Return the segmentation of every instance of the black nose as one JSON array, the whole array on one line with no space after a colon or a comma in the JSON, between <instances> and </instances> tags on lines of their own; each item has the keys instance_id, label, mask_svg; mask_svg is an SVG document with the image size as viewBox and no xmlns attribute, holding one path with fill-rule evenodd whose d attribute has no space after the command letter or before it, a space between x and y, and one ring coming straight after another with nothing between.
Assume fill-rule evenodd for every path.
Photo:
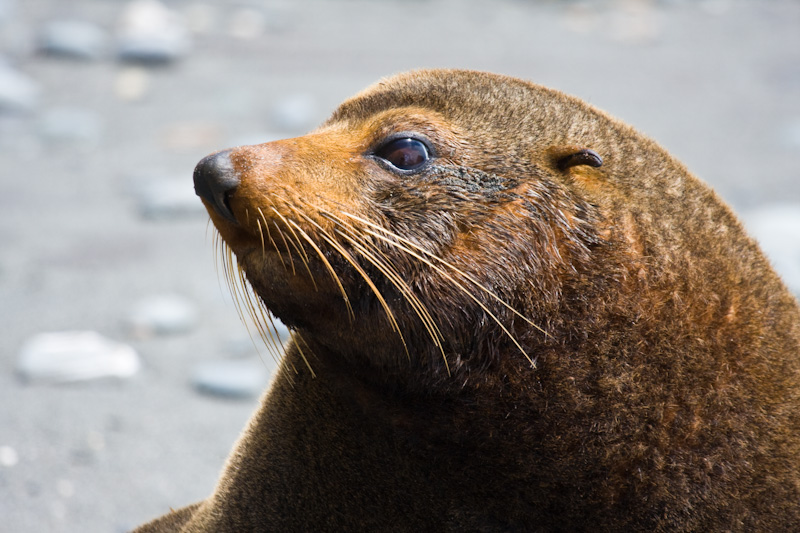
<instances>
[{"instance_id":1,"label":"black nose","mask_svg":"<svg viewBox=\"0 0 800 533\"><path fill-rule=\"evenodd\" d=\"M230 207L229 198L241 182L230 159L230 149L209 155L202 159L195 168L193 173L194 185L196 194L208 202L216 212L232 222L237 223L236 219Z\"/></svg>"}]
</instances>

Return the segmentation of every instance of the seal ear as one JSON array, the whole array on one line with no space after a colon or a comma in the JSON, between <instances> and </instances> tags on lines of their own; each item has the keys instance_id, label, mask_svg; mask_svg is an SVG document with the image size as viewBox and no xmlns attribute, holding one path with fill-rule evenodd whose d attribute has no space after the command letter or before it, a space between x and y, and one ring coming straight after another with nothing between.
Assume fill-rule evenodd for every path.
<instances>
[{"instance_id":1,"label":"seal ear","mask_svg":"<svg viewBox=\"0 0 800 533\"><path fill-rule=\"evenodd\" d=\"M574 166L587 165L596 168L602 166L603 162L601 156L591 149L581 149L579 150L559 157L556 161L556 165L559 170L564 171Z\"/></svg>"}]
</instances>

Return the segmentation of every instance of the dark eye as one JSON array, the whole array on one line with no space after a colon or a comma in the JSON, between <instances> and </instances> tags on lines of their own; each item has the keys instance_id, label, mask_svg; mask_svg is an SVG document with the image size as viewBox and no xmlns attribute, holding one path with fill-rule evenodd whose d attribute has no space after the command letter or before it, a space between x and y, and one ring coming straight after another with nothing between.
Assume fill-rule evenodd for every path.
<instances>
[{"instance_id":1,"label":"dark eye","mask_svg":"<svg viewBox=\"0 0 800 533\"><path fill-rule=\"evenodd\" d=\"M388 162L395 167L401 170L414 170L419 168L427 162L430 157L428 149L424 143L418 140L411 138L399 138L386 143L375 151L376 156Z\"/></svg>"}]
</instances>

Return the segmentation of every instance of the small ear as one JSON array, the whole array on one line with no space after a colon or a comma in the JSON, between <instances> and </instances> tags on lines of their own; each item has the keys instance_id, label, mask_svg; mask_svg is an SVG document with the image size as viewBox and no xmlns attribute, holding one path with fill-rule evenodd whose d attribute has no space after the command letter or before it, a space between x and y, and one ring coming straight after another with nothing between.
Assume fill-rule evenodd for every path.
<instances>
[{"instance_id":1,"label":"small ear","mask_svg":"<svg viewBox=\"0 0 800 533\"><path fill-rule=\"evenodd\" d=\"M603 161L599 154L590 149L582 149L578 151L562 157L558 159L556 164L559 170L563 171L574 166L587 165L596 168L602 166Z\"/></svg>"}]
</instances>

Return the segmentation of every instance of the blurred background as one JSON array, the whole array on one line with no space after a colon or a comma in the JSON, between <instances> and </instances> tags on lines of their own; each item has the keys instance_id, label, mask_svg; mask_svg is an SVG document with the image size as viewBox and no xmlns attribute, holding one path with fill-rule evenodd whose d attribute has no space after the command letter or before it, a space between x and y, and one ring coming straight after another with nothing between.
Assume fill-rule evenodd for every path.
<instances>
[{"instance_id":1,"label":"blurred background","mask_svg":"<svg viewBox=\"0 0 800 533\"><path fill-rule=\"evenodd\" d=\"M797 293L800 285L800 2L787 0L609 0L602 1L346 0L261 1L250 0L0 0L0 518L0 532L121 532L167 511L203 498L211 492L225 458L257 403L275 364L268 352L250 339L215 268L212 231L192 185L192 168L204 155L218 149L302 134L326 118L339 102L385 75L419 67L465 67L514 75L563 90L612 113L662 143L738 211Z\"/></svg>"}]
</instances>

